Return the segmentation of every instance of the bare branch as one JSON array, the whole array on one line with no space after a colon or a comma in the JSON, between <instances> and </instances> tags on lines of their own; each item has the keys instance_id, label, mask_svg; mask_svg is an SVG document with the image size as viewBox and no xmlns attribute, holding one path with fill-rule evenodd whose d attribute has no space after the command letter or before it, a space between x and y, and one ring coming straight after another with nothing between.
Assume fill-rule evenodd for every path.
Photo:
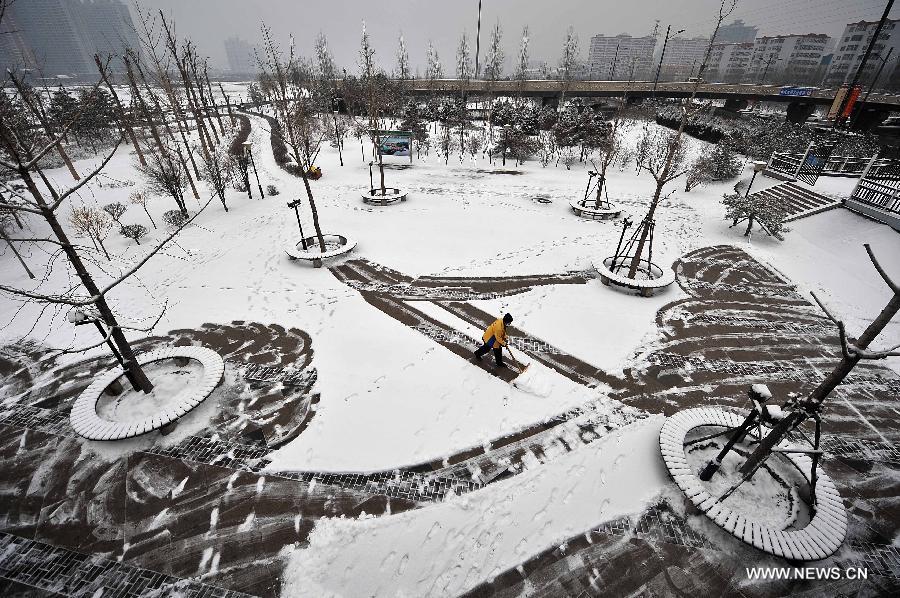
<instances>
[{"instance_id":1,"label":"bare branch","mask_svg":"<svg viewBox=\"0 0 900 598\"><path fill-rule=\"evenodd\" d=\"M850 358L858 349L854 347L853 350L849 347L846 335L844 323L835 317L818 297L815 292L810 292L813 298L820 308L824 311L826 315L838 328L841 347L843 357Z\"/></svg>"},{"instance_id":2,"label":"bare branch","mask_svg":"<svg viewBox=\"0 0 900 598\"><path fill-rule=\"evenodd\" d=\"M900 286L897 285L884 270L875 256L869 244L867 243L864 245L869 257L877 271L882 278L895 294L900 294Z\"/></svg>"},{"instance_id":3,"label":"bare branch","mask_svg":"<svg viewBox=\"0 0 900 598\"><path fill-rule=\"evenodd\" d=\"M113 157L124 138L124 134L118 138L112 150L98 167L86 175L73 187L67 190L54 201L48 208L51 211L55 211L66 198L76 192L94 177L101 172Z\"/></svg>"}]
</instances>

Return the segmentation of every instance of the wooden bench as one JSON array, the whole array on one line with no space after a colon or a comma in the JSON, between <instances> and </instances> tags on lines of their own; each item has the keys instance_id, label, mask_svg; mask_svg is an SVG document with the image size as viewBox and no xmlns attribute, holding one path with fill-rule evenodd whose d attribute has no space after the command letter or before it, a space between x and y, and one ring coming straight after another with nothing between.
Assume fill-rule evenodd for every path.
<instances>
[{"instance_id":1,"label":"wooden bench","mask_svg":"<svg viewBox=\"0 0 900 598\"><path fill-rule=\"evenodd\" d=\"M103 393L110 385L125 373L119 365L100 374L82 393L76 401L70 414L70 423L77 434L89 440L116 440L134 437L166 426L190 411L208 397L221 380L224 372L224 362L221 356L213 350L198 346L180 346L154 350L137 356L137 362L142 366L153 362L171 359L185 359L198 361L203 367L203 378L189 390L178 395L158 413L138 421L122 422L111 421L100 417L97 412L97 403Z\"/></svg>"},{"instance_id":2,"label":"wooden bench","mask_svg":"<svg viewBox=\"0 0 900 598\"><path fill-rule=\"evenodd\" d=\"M370 190L369 192L361 194L363 201L373 205L385 206L404 201L406 201L408 193L402 192L399 188L385 187L386 194L382 196L380 188Z\"/></svg>"},{"instance_id":3,"label":"wooden bench","mask_svg":"<svg viewBox=\"0 0 900 598\"><path fill-rule=\"evenodd\" d=\"M647 297L651 296L658 290L665 288L675 282L675 273L670 269L665 269L641 259L644 271L649 268L651 273L655 274L655 278L644 279L630 278L612 271L614 257L608 257L600 264L595 264L595 268L598 272L603 284L637 291L642 296ZM619 258L620 263L632 259L629 257Z\"/></svg>"},{"instance_id":4,"label":"wooden bench","mask_svg":"<svg viewBox=\"0 0 900 598\"><path fill-rule=\"evenodd\" d=\"M712 407L701 407L681 411L667 418L660 432L659 443L661 453L671 477L694 505L724 530L741 540L763 551L789 560L804 561L821 560L835 553L843 543L847 532L847 515L843 502L831 479L821 470L817 471L815 515L803 529L787 531L758 523L720 503L706 491L706 487L689 465L684 450L685 437L693 429L700 426L716 426L734 428L740 426L746 416ZM812 460L804 454L785 452L781 455L788 459L809 478ZM776 448L789 448L783 440Z\"/></svg>"},{"instance_id":5,"label":"wooden bench","mask_svg":"<svg viewBox=\"0 0 900 598\"><path fill-rule=\"evenodd\" d=\"M581 200L571 200L570 205L576 215L584 218L596 220L605 220L617 217L621 214L622 209L608 202L602 202L609 206L608 208L595 208L585 206Z\"/></svg>"},{"instance_id":6,"label":"wooden bench","mask_svg":"<svg viewBox=\"0 0 900 598\"><path fill-rule=\"evenodd\" d=\"M290 260L298 260L311 262L315 268L322 267L322 260L346 254L353 250L358 242L346 236L334 234L322 234L327 245L335 245L335 247L324 252L319 251L318 237L314 235L292 245L290 244L285 247L285 251ZM304 242L308 249L304 250L302 248Z\"/></svg>"}]
</instances>

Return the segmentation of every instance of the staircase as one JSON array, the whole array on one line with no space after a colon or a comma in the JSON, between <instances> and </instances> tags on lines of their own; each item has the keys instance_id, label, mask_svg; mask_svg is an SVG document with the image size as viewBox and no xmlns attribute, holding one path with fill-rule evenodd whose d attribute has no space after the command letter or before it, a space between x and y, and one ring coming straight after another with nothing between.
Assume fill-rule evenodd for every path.
<instances>
[{"instance_id":1,"label":"staircase","mask_svg":"<svg viewBox=\"0 0 900 598\"><path fill-rule=\"evenodd\" d=\"M818 194L799 184L792 182L785 182L754 193L752 195L781 206L786 214L785 222L793 221L838 207L843 203L839 200Z\"/></svg>"}]
</instances>

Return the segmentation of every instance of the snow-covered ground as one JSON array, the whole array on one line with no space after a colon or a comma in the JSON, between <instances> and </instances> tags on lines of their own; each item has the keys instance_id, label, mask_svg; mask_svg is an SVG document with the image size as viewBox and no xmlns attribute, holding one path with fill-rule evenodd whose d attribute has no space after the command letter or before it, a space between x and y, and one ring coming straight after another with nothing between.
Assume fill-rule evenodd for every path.
<instances>
[{"instance_id":1,"label":"snow-covered ground","mask_svg":"<svg viewBox=\"0 0 900 598\"><path fill-rule=\"evenodd\" d=\"M311 334L322 402L307 430L271 456L270 470L373 471L432 461L506 435L602 396L605 389L581 386L547 368L535 367L551 392L547 398L524 392L477 368L375 308L326 269L287 260L283 247L298 240L297 223L286 202L304 198L302 182L274 164L265 120L253 117L251 135L262 185L274 184L281 194L261 200L230 190L227 214L216 200L164 251L112 295L114 308L130 326L150 322L167 306L157 330L196 328L206 322L256 321L301 329ZM621 428L612 435L517 476L429 508L377 519L318 521L308 549L288 551L287 587L302 595L450 595L463 591L544 549L611 518L637 511L662 489L665 479L656 441L660 418L651 418ZM409 201L384 208L365 206L358 193L368 185L370 150L348 137L341 168L335 148L325 147L318 160L324 178L312 183L323 231L351 236L360 242L353 255L410 275L507 276L591 270L594 263L612 253L621 231L619 221L585 221L572 214L568 201L585 193L586 166L544 168L532 161L517 169L452 156L448 166L436 157L388 159L387 184L409 190ZM685 194L680 179L658 212L653 256L666 266L690 250L709 245L736 244L784 274L804 291L818 290L855 333L882 307L889 295L861 246L869 241L888 271L900 274L900 234L840 208L795 222L783 243L758 234L747 240L739 228L729 229L719 199L735 182L701 187ZM587 284L544 286L516 295L471 303L497 317L508 310L529 333L615 376L628 366L633 355L656 336L657 309L686 295L677 286L649 300L620 294L591 279ZM53 348L96 343L96 330L67 324L64 313L45 317L31 330L40 308L0 298L0 345L26 336ZM129 147L122 145L103 178L81 190L71 205L126 201L129 193L143 186ZM141 209L131 205L122 222L147 225L151 235L139 246L113 232L106 244L113 258L92 265L100 281L130 266L167 232L153 227ZM609 196L639 221L653 188L652 179L630 168L609 173ZM0 261L3 284L54 292L69 283L69 275L60 264L39 287L29 281L5 246ZM162 213L175 207L171 198L153 197L148 209L162 228ZM23 248L24 259L35 267L46 262L46 248ZM886 345L900 344L900 322L894 321L880 340ZM47 173L60 188L71 184L64 168ZM458 329L476 339L481 331L458 321ZM303 208L304 234L313 234L308 207ZM32 218L28 225L40 235L46 228ZM532 200L540 193L552 198L548 206ZM136 181L132 187L110 186L111 181ZM75 164L86 172L94 160ZM435 313L445 323L455 316ZM203 185L202 202L211 195ZM188 196L189 209L199 204Z\"/></svg>"}]
</instances>

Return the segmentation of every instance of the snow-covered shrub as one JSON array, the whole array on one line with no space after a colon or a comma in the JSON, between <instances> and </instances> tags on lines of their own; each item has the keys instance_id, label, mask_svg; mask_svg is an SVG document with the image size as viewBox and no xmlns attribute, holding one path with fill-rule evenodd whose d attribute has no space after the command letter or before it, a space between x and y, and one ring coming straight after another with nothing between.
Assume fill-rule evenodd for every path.
<instances>
[{"instance_id":1,"label":"snow-covered shrub","mask_svg":"<svg viewBox=\"0 0 900 598\"><path fill-rule=\"evenodd\" d=\"M184 213L180 210L168 210L163 215L163 219L166 224L173 227L177 227L182 225L190 217Z\"/></svg>"},{"instance_id":2,"label":"snow-covered shrub","mask_svg":"<svg viewBox=\"0 0 900 598\"><path fill-rule=\"evenodd\" d=\"M722 203L726 208L726 219L732 220L731 228L746 220L748 224L743 236L750 236L754 224L758 223L769 235L779 240L784 240L783 234L791 230L785 226L786 213L782 204L767 194L754 194L746 195L737 193L723 195Z\"/></svg>"},{"instance_id":3,"label":"snow-covered shrub","mask_svg":"<svg viewBox=\"0 0 900 598\"><path fill-rule=\"evenodd\" d=\"M270 196L275 196L279 194L280 193L278 189L275 185L269 183L266 187L266 193Z\"/></svg>"},{"instance_id":4,"label":"snow-covered shrub","mask_svg":"<svg viewBox=\"0 0 900 598\"><path fill-rule=\"evenodd\" d=\"M121 227L120 231L122 235L135 241L140 246L140 239L148 233L148 229L142 225L138 224L128 224ZM180 211L175 210L176 213L180 214Z\"/></svg>"},{"instance_id":5,"label":"snow-covered shrub","mask_svg":"<svg viewBox=\"0 0 900 598\"><path fill-rule=\"evenodd\" d=\"M103 210L117 223L121 225L120 219L127 209L127 206L119 202L113 202L107 204L103 206Z\"/></svg>"}]
</instances>

